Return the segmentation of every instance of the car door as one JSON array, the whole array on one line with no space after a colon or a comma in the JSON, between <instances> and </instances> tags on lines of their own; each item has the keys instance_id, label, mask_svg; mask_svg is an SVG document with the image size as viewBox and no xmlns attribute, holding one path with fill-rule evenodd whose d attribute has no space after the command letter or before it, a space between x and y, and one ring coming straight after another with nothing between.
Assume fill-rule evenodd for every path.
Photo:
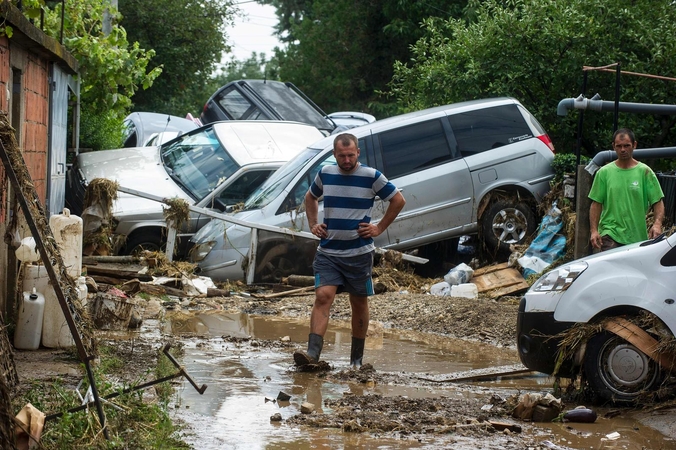
<instances>
[{"instance_id":1,"label":"car door","mask_svg":"<svg viewBox=\"0 0 676 450\"><path fill-rule=\"evenodd\" d=\"M402 193L406 201L405 207L388 229L388 243L396 248L405 248L450 236L460 234L471 224L472 202L472 182L467 165L451 144L453 137L447 122L442 116L435 118L399 127L374 134L374 144L382 156L382 171Z\"/></svg>"}]
</instances>

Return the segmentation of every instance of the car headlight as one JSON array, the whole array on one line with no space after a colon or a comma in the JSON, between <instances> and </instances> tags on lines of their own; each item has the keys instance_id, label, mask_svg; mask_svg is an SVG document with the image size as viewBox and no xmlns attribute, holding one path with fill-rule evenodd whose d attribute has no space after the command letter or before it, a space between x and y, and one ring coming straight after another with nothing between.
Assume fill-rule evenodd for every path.
<instances>
[{"instance_id":1,"label":"car headlight","mask_svg":"<svg viewBox=\"0 0 676 450\"><path fill-rule=\"evenodd\" d=\"M207 256L214 246L216 242L212 240L212 241L203 242L195 245L190 252L190 257L193 262L198 262L203 260Z\"/></svg>"},{"instance_id":2,"label":"car headlight","mask_svg":"<svg viewBox=\"0 0 676 450\"><path fill-rule=\"evenodd\" d=\"M573 263L561 266L556 269L549 272L544 275L531 287L531 291L538 292L545 292L562 291L568 288L573 281L587 269L588 265L586 262L575 262Z\"/></svg>"}]
</instances>

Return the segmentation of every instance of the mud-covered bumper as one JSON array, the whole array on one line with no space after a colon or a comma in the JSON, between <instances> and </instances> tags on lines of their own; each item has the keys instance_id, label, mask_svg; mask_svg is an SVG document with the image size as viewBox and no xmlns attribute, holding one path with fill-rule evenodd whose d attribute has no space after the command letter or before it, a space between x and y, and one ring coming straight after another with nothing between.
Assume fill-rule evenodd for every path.
<instances>
[{"instance_id":1,"label":"mud-covered bumper","mask_svg":"<svg viewBox=\"0 0 676 450\"><path fill-rule=\"evenodd\" d=\"M526 304L526 299L522 297L519 308L517 322L517 350L522 363L529 369L549 374L554 372L557 356L558 347L561 339L553 337L575 325L571 322L559 322L555 320L553 312L525 312ZM571 361L565 361L557 374L567 378L572 375L573 369Z\"/></svg>"}]
</instances>

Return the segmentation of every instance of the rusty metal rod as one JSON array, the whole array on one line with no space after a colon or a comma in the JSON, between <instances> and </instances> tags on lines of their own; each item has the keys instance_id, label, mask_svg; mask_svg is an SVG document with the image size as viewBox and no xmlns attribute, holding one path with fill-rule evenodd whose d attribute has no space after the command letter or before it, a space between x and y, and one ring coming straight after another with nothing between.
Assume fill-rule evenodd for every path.
<instances>
[{"instance_id":1,"label":"rusty metal rod","mask_svg":"<svg viewBox=\"0 0 676 450\"><path fill-rule=\"evenodd\" d=\"M56 247L57 255L50 255L47 251L42 233L38 228L19 180L4 143L0 139L0 155L7 175L14 189L14 194L17 198L23 211L27 223L30 229L49 277L77 349L81 361L85 366L92 391L103 433L106 439L111 440L107 429L105 415L99 397L90 363L93 357L88 355L81 338L80 334L69 307L69 302L66 298L61 287L61 282L52 264L52 260L59 262L62 270L63 263ZM46 219L44 209L40 203L34 188L31 183L32 200ZM52 240L51 231L48 227L45 231ZM24 159L24 173L28 173Z\"/></svg>"}]
</instances>

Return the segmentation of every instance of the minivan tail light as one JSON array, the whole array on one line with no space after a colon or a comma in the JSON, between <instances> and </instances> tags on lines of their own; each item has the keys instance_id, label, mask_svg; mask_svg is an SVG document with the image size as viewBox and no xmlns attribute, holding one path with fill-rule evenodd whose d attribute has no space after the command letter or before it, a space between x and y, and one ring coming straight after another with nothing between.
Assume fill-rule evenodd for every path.
<instances>
[{"instance_id":1,"label":"minivan tail light","mask_svg":"<svg viewBox=\"0 0 676 450\"><path fill-rule=\"evenodd\" d=\"M541 141L554 153L556 152L552 141L548 135L549 134L543 134L539 136L536 137Z\"/></svg>"}]
</instances>

